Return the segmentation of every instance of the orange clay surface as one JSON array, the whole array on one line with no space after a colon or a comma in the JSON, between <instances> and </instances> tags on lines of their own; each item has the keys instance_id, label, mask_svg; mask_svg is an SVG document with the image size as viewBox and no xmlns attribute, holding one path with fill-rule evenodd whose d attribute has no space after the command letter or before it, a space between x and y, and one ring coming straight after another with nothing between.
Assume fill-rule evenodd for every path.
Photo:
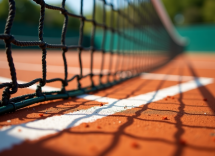
<instances>
[{"instance_id":1,"label":"orange clay surface","mask_svg":"<svg viewBox=\"0 0 215 156\"><path fill-rule=\"evenodd\" d=\"M162 100L114 114L91 123L84 123L78 126L64 130L56 134L46 136L37 140L31 141L27 140L21 144L13 146L11 149L2 151L0 155L65 155L84 156L92 155L125 156L162 155L166 156L170 155L203 156L215 156L215 83L214 83L173 96L168 95ZM75 98L71 98L66 100L56 100L39 103L24 108L11 113L0 116L0 128L9 125L15 125L54 116L89 108L93 106L98 106L102 107L105 103ZM215 78L215 54L183 54L165 66L153 72L154 73L188 76ZM143 79L137 77L107 89L90 94L120 99L124 99L175 85L182 82L171 81ZM31 72L28 76L26 71L17 70L18 79L24 81L28 81L37 77L41 72ZM17 62L40 63L40 53L34 53L36 60L32 62L17 55ZM10 78L8 70L0 68L0 76ZM28 89L23 89L15 96L34 92ZM60 85L49 83L48 86L58 87ZM58 65L58 62L51 59L53 65ZM53 77L57 75L56 73L51 73ZM0 61L5 59L0 56Z\"/></svg>"}]
</instances>

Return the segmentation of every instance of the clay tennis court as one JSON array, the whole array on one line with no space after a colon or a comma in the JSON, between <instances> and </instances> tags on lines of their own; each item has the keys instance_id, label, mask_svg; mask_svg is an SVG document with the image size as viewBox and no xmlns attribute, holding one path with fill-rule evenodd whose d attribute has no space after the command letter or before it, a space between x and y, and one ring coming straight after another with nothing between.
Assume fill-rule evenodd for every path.
<instances>
[{"instance_id":1,"label":"clay tennis court","mask_svg":"<svg viewBox=\"0 0 215 156\"><path fill-rule=\"evenodd\" d=\"M203 53L199 54L191 53L180 55L164 66L157 69L152 72L143 74L140 76L121 83L113 87L72 98L47 101L28 106L11 113L1 115L0 122L0 135L4 142L1 141L0 150L0 155L13 155L19 153L19 155L117 155L200 155L215 156L215 87L214 83L215 73L215 55ZM27 82L41 76L41 68L37 69L37 66L41 66L41 53L37 51L30 52L27 50L23 52L14 51L13 55L15 64L18 64L16 69L18 81ZM47 77L50 78L65 76L58 69L63 69L63 61L60 60L61 53L56 51L48 51L47 56ZM7 65L5 53L1 51L0 64L0 72L1 82L10 78L10 74ZM17 96L35 92L30 88L25 88L18 91L14 96ZM89 66L87 51L83 57L84 67L87 73ZM45 84L52 89L60 89L61 85L60 83ZM68 61L68 68L78 67L78 61ZM67 52L67 58L75 57L76 52ZM76 87L76 83L71 83L67 88L72 89ZM94 67L95 71L100 68L95 62ZM86 80L81 83L86 84L91 81ZM76 73L69 73L68 77L72 76ZM94 54L95 58L101 56Z\"/></svg>"},{"instance_id":2,"label":"clay tennis court","mask_svg":"<svg viewBox=\"0 0 215 156\"><path fill-rule=\"evenodd\" d=\"M183 52L189 41L177 33L160 0L121 1L97 0L92 1L92 13L85 15L85 7L89 4L79 0L79 12L74 12L67 7L66 0L62 0L60 5L48 4L43 0L34 0L25 4L19 1L10 0L4 4L8 8L3 20L4 25L1 25L2 33L0 37L0 90L1 97L0 106L0 155L59 155L88 156L92 155L105 156L141 156L145 155L182 156L215 156L215 63L215 53L187 53ZM53 23L56 29L49 29L47 24L51 23L51 18L55 19L60 18L65 19L60 23L60 27ZM31 6L32 9L21 16L18 14ZM17 22L17 16L23 17L21 26ZM36 24L32 25L24 23L28 20ZM78 28L74 27L76 22Z\"/></svg>"}]
</instances>

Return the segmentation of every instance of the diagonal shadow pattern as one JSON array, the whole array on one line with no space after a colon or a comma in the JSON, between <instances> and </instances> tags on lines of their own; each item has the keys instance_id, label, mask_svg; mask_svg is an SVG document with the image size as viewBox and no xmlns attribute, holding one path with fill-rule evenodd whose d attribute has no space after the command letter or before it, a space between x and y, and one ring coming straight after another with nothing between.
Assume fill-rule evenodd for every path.
<instances>
[{"instance_id":1,"label":"diagonal shadow pattern","mask_svg":"<svg viewBox=\"0 0 215 156\"><path fill-rule=\"evenodd\" d=\"M184 112L185 105L182 100L183 98L183 94L180 94L178 99L180 103L178 110L177 114L175 117L176 124L165 121L153 121L156 122L164 122L168 124L173 124L176 126L177 130L174 136L175 137L175 141L170 141L163 139L156 139L144 137L141 137L129 134L125 131L125 129L134 123L134 119L139 119L138 117L140 116L142 112L148 109L148 105L144 105L141 109L135 112L135 115L129 116L123 116L127 118L127 122L126 122L119 127L116 132L113 133L103 132L94 131L90 132L77 132L70 130L66 130L64 131L38 141L36 144L40 146L46 141L55 138L59 137L63 135L63 133L80 134L84 135L91 134L109 134L113 135L113 139L110 145L103 151L98 155L107 155L116 147L119 142L120 138L124 135L133 138L141 140L152 141L158 141L169 144L173 144L177 145L177 147L173 154L178 156L182 154L183 153L183 149L184 147L179 144L178 144L184 131L183 127L185 126L189 127L198 128L207 128L207 127L201 127L196 126L184 125L181 120L182 116L183 116ZM186 146L188 147L196 150L215 151L215 149L205 147L197 146L195 146L190 144ZM157 88L158 91L162 86L164 82L163 80ZM144 120L147 121L151 121L149 120ZM209 128L214 128L212 127L208 127ZM156 92L155 95L153 96L156 96ZM180 90L180 85L179 88ZM139 89L138 87L137 90Z\"/></svg>"}]
</instances>

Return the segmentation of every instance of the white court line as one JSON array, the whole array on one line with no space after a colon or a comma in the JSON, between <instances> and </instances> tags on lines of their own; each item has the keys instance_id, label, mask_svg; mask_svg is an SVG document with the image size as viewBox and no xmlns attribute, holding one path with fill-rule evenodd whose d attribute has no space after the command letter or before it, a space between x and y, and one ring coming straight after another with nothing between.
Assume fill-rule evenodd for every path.
<instances>
[{"instance_id":1,"label":"white court line","mask_svg":"<svg viewBox=\"0 0 215 156\"><path fill-rule=\"evenodd\" d=\"M16 69L18 70L31 71L35 71L42 72L42 64L36 64L26 63L14 62L15 66ZM47 72L50 73L64 73L64 67L62 66L47 65ZM71 74L80 74L80 67L69 67L68 65L68 73ZM9 69L8 64L8 62L4 61L0 61L0 68ZM83 74L87 74L90 73L90 68L83 68ZM100 73L101 70L99 69L95 69L94 67L93 72L94 73ZM103 74L108 73L108 70L107 69L103 69Z\"/></svg>"},{"instance_id":2,"label":"white court line","mask_svg":"<svg viewBox=\"0 0 215 156\"><path fill-rule=\"evenodd\" d=\"M42 91L46 92L47 90L47 92L54 91L60 91L60 89L58 88L46 86L44 86L43 88L42 86ZM11 79L6 78L4 77L0 77L0 82L2 83L11 82ZM35 84L29 87L27 87L27 89L36 90L37 88L37 84ZM19 81L18 79L18 83L21 84L28 83L24 81Z\"/></svg>"},{"instance_id":3,"label":"white court line","mask_svg":"<svg viewBox=\"0 0 215 156\"><path fill-rule=\"evenodd\" d=\"M199 61L190 61L190 62L194 68L201 69L215 69L215 62L211 62ZM184 62L183 61L179 61L175 60L171 62L175 64L172 64L179 67L177 68L184 68L183 64L182 66L178 66L180 65ZM186 64L185 66L187 66Z\"/></svg>"},{"instance_id":4,"label":"white court line","mask_svg":"<svg viewBox=\"0 0 215 156\"><path fill-rule=\"evenodd\" d=\"M82 95L77 97L82 99L92 100L100 102L106 102L109 103L101 107L97 106L90 108L86 110L82 110L71 113L66 114L59 116L54 116L39 120L23 124L4 127L0 130L0 139L1 137L0 146L0 151L11 148L14 144L20 144L27 139L31 140L35 140L47 135L54 134L63 130L69 128L80 125L82 123L89 122L93 122L97 120L112 114L136 107L163 99L168 95L172 96L177 94L191 90L207 84L213 83L213 78L194 78L196 79L183 83L179 84L166 88L140 95L126 99L120 100L106 97L102 97L93 95ZM21 129L21 132L18 130Z\"/></svg>"},{"instance_id":5,"label":"white court line","mask_svg":"<svg viewBox=\"0 0 215 156\"><path fill-rule=\"evenodd\" d=\"M191 76L187 76L173 75L162 74L152 73L144 73L139 76L143 79L159 80L174 81L180 81L178 80L183 81L187 81L195 79L196 77ZM207 78L205 77L200 77L203 78Z\"/></svg>"}]
</instances>

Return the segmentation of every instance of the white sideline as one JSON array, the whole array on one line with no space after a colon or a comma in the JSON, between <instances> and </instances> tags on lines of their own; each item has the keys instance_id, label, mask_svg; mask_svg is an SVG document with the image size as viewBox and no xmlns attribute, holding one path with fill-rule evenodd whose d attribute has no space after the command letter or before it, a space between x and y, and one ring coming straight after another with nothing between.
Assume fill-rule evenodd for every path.
<instances>
[{"instance_id":1,"label":"white sideline","mask_svg":"<svg viewBox=\"0 0 215 156\"><path fill-rule=\"evenodd\" d=\"M19 62L15 62L15 68L18 70L29 71L33 71L42 72L42 66L41 64L23 63ZM193 66L198 68L199 69L214 69L215 67L214 68L215 63L213 62L202 62L198 61L197 63L193 63ZM47 72L50 73L64 73L64 67L62 66L47 65ZM80 68L78 67L69 67L68 65L68 69L67 69L69 74L80 74ZM5 69L9 69L8 62L6 61L0 61L0 68ZM83 68L83 73L84 75L90 73L90 68ZM94 67L93 72L94 74L100 73L100 69L95 69ZM108 71L107 69L103 69L103 73L106 74L108 73ZM181 63L180 61L173 61L176 63ZM177 64L175 65L179 66Z\"/></svg>"},{"instance_id":2,"label":"white sideline","mask_svg":"<svg viewBox=\"0 0 215 156\"><path fill-rule=\"evenodd\" d=\"M15 65L16 69L20 70L29 71L35 71L42 72L42 64L23 63L19 62L15 62ZM64 73L64 66L47 65L47 72L54 73ZM68 65L68 69L67 69L69 74L79 74L80 72L80 67L69 67ZM0 68L9 69L8 64L8 62L6 61L0 61ZM87 74L90 73L90 68L83 68L83 74ZM100 73L100 69L95 69L94 67L93 72L94 73ZM103 73L107 73L108 71L107 69L103 69Z\"/></svg>"},{"instance_id":3,"label":"white sideline","mask_svg":"<svg viewBox=\"0 0 215 156\"><path fill-rule=\"evenodd\" d=\"M191 76L187 76L173 75L162 74L152 73L143 73L142 75L141 73L141 78L144 79L159 80L174 81L180 81L178 80L183 81L187 81L195 79L196 77ZM207 78L205 77L200 77L203 78Z\"/></svg>"},{"instance_id":4,"label":"white sideline","mask_svg":"<svg viewBox=\"0 0 215 156\"><path fill-rule=\"evenodd\" d=\"M46 92L53 91L60 91L60 89L58 88L46 86L44 86L43 88L42 86L42 91L48 91ZM0 77L0 82L2 83L11 82L11 79L10 79L4 77ZM36 90L37 86L37 84L35 84L26 88L30 89L35 90ZM28 83L24 81L19 81L18 79L18 83L21 84Z\"/></svg>"},{"instance_id":5,"label":"white sideline","mask_svg":"<svg viewBox=\"0 0 215 156\"><path fill-rule=\"evenodd\" d=\"M146 104L160 100L164 98L168 95L172 96L177 94L191 90L201 86L209 84L213 82L213 78L195 78L193 80L176 85L166 88L140 95L126 99L120 100L106 97L102 97L93 95L82 95L77 97L82 99L92 100L100 102L106 102L109 103L101 107L97 106L90 108L86 110L82 110L71 113L66 114L59 116L54 116L44 119L38 120L31 122L13 126L3 127L0 131L0 139L1 137L0 146L0 151L7 149L12 148L12 146L16 144L20 144L27 139L31 140L35 140L47 135L54 134L63 130L69 128L80 125L82 123L89 122L93 122L106 116L111 115L117 112L119 112ZM18 131L21 129L21 132Z\"/></svg>"}]
</instances>

